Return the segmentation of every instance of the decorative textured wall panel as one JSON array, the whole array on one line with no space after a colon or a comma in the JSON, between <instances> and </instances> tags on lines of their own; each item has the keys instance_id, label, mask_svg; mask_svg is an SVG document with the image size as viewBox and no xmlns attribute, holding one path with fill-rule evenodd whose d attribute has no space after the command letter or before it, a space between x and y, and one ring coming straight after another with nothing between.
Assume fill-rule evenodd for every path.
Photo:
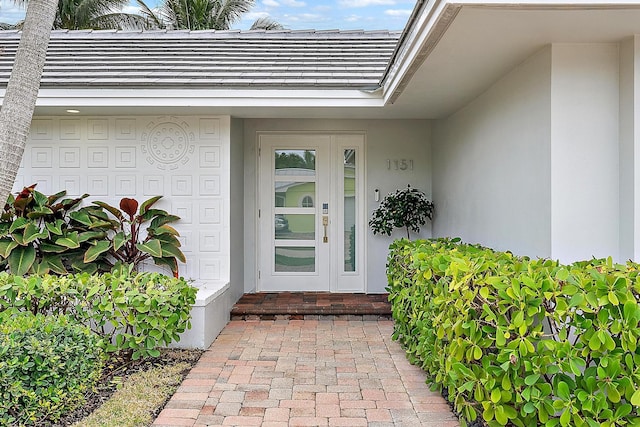
<instances>
[{"instance_id":1,"label":"decorative textured wall panel","mask_svg":"<svg viewBox=\"0 0 640 427\"><path fill-rule=\"evenodd\" d=\"M87 178L87 193L93 196L109 196L108 176L102 176L89 175Z\"/></svg>"},{"instance_id":2,"label":"decorative textured wall panel","mask_svg":"<svg viewBox=\"0 0 640 427\"><path fill-rule=\"evenodd\" d=\"M184 201L176 201L172 203L172 207L170 211L181 218L181 223L188 224L193 224L193 203Z\"/></svg>"},{"instance_id":3,"label":"decorative textured wall panel","mask_svg":"<svg viewBox=\"0 0 640 427\"><path fill-rule=\"evenodd\" d=\"M221 221L221 200L207 200L203 201L202 198L199 204L199 222L202 224L219 224Z\"/></svg>"},{"instance_id":4,"label":"decorative textured wall panel","mask_svg":"<svg viewBox=\"0 0 640 427\"><path fill-rule=\"evenodd\" d=\"M180 266L180 275L203 282L229 279L229 211L229 159L223 157L230 142L229 118L225 117L141 116L132 118L116 117L38 117L33 120L30 140L23 159L23 165L15 182L14 191L36 182L38 190L47 194L66 189L71 197L87 193L91 196L88 200L100 200L117 206L122 197L134 197L141 202L155 195L165 196L155 205L181 217L176 227L181 234L180 240L188 263Z\"/></svg>"},{"instance_id":5,"label":"decorative textured wall panel","mask_svg":"<svg viewBox=\"0 0 640 427\"><path fill-rule=\"evenodd\" d=\"M148 163L162 170L174 170L179 169L179 165L184 165L189 163L191 155L195 152L195 136L191 129L189 124L185 121L177 122L181 119L174 117L165 117L149 123L142 135L142 139L145 143L142 147L142 151Z\"/></svg>"},{"instance_id":6,"label":"decorative textured wall panel","mask_svg":"<svg viewBox=\"0 0 640 427\"><path fill-rule=\"evenodd\" d=\"M115 134L117 140L137 140L136 120L132 119L115 119Z\"/></svg>"},{"instance_id":7,"label":"decorative textured wall panel","mask_svg":"<svg viewBox=\"0 0 640 427\"><path fill-rule=\"evenodd\" d=\"M160 175L148 175L143 177L143 193L145 196L149 196L164 195L164 177Z\"/></svg>"},{"instance_id":8,"label":"decorative textured wall panel","mask_svg":"<svg viewBox=\"0 0 640 427\"><path fill-rule=\"evenodd\" d=\"M30 138L33 140L51 140L53 136L53 120L49 119L33 119L30 131Z\"/></svg>"},{"instance_id":9,"label":"decorative textured wall panel","mask_svg":"<svg viewBox=\"0 0 640 427\"><path fill-rule=\"evenodd\" d=\"M31 168L52 168L52 148L48 147L34 147L31 151Z\"/></svg>"},{"instance_id":10,"label":"decorative textured wall panel","mask_svg":"<svg viewBox=\"0 0 640 427\"><path fill-rule=\"evenodd\" d=\"M126 146L128 147L116 146L115 149L115 160L116 168L136 168L136 147Z\"/></svg>"},{"instance_id":11,"label":"decorative textured wall panel","mask_svg":"<svg viewBox=\"0 0 640 427\"><path fill-rule=\"evenodd\" d=\"M107 140L109 137L109 119L91 119L87 121L87 139L92 140ZM132 124L135 129L135 120L126 120ZM133 131L133 138L135 138L135 131Z\"/></svg>"},{"instance_id":12,"label":"decorative textured wall panel","mask_svg":"<svg viewBox=\"0 0 640 427\"><path fill-rule=\"evenodd\" d=\"M199 194L202 196L207 195L211 195L220 196L220 177L216 175L204 175L200 177L200 185Z\"/></svg>"},{"instance_id":13,"label":"decorative textured wall panel","mask_svg":"<svg viewBox=\"0 0 640 427\"><path fill-rule=\"evenodd\" d=\"M192 241L193 237L192 238L193 234L192 231L182 231L180 234L179 238L178 238L182 245L182 250L185 254L189 254L194 252L194 245ZM190 256L186 257L190 258Z\"/></svg>"},{"instance_id":14,"label":"decorative textured wall panel","mask_svg":"<svg viewBox=\"0 0 640 427\"><path fill-rule=\"evenodd\" d=\"M137 180L135 175L115 175L115 196L121 196L134 197L138 194L137 185Z\"/></svg>"},{"instance_id":15,"label":"decorative textured wall panel","mask_svg":"<svg viewBox=\"0 0 640 427\"><path fill-rule=\"evenodd\" d=\"M221 280L220 269L220 260L216 259L204 258L200 260L200 268L199 273L200 277L210 277L214 280Z\"/></svg>"},{"instance_id":16,"label":"decorative textured wall panel","mask_svg":"<svg viewBox=\"0 0 640 427\"><path fill-rule=\"evenodd\" d=\"M81 119L62 119L59 121L60 129L60 140L77 140L81 139Z\"/></svg>"},{"instance_id":17,"label":"decorative textured wall panel","mask_svg":"<svg viewBox=\"0 0 640 427\"><path fill-rule=\"evenodd\" d=\"M67 191L67 195L72 196L81 196L81 185L80 176L76 175L61 175L59 178L59 184L61 189L65 189Z\"/></svg>"},{"instance_id":18,"label":"decorative textured wall panel","mask_svg":"<svg viewBox=\"0 0 640 427\"><path fill-rule=\"evenodd\" d=\"M80 168L80 147L60 147L59 164L61 168Z\"/></svg>"},{"instance_id":19,"label":"decorative textured wall panel","mask_svg":"<svg viewBox=\"0 0 640 427\"><path fill-rule=\"evenodd\" d=\"M220 121L217 119L212 119L207 118L203 119L200 119L199 124L200 138L203 139L217 140L220 139Z\"/></svg>"},{"instance_id":20,"label":"decorative textured wall panel","mask_svg":"<svg viewBox=\"0 0 640 427\"><path fill-rule=\"evenodd\" d=\"M192 176L186 175L182 175L178 176L171 176L171 195L176 196L188 196L192 195Z\"/></svg>"},{"instance_id":21,"label":"decorative textured wall panel","mask_svg":"<svg viewBox=\"0 0 640 427\"><path fill-rule=\"evenodd\" d=\"M200 239L199 250L202 252L216 252L220 251L220 233L217 231L211 231L205 232L199 234Z\"/></svg>"},{"instance_id":22,"label":"decorative textured wall panel","mask_svg":"<svg viewBox=\"0 0 640 427\"><path fill-rule=\"evenodd\" d=\"M87 147L87 164L89 168L109 168L109 151L108 147L101 147Z\"/></svg>"},{"instance_id":23,"label":"decorative textured wall panel","mask_svg":"<svg viewBox=\"0 0 640 427\"><path fill-rule=\"evenodd\" d=\"M200 147L200 153L199 157L200 161L200 167L205 168L219 168L221 164L220 157L220 146L208 146L206 147Z\"/></svg>"},{"instance_id":24,"label":"decorative textured wall panel","mask_svg":"<svg viewBox=\"0 0 640 427\"><path fill-rule=\"evenodd\" d=\"M53 184L52 186L53 177L50 175L32 175L30 180L28 180L29 184L28 185L36 184L38 190L48 195L54 192L57 192L57 190L53 190Z\"/></svg>"}]
</instances>

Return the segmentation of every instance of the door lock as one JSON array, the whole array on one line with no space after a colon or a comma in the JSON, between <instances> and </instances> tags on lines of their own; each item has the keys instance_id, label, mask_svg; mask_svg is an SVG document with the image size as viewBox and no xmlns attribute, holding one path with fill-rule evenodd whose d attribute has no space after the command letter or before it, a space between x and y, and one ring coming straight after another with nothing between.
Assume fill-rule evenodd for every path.
<instances>
[{"instance_id":1,"label":"door lock","mask_svg":"<svg viewBox=\"0 0 640 427\"><path fill-rule=\"evenodd\" d=\"M324 215L322 217L322 223L324 230L324 231L323 243L328 243L327 228L329 224L329 221L328 216Z\"/></svg>"}]
</instances>

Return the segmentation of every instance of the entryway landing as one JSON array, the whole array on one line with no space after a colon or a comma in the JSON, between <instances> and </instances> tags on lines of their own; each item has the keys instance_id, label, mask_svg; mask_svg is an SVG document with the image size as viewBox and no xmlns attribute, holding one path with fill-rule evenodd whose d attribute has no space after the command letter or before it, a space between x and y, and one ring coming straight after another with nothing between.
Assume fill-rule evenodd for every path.
<instances>
[{"instance_id":1,"label":"entryway landing","mask_svg":"<svg viewBox=\"0 0 640 427\"><path fill-rule=\"evenodd\" d=\"M370 320L391 318L391 307L388 301L388 294L362 294L318 292L279 292L275 293L252 293L244 294L231 310L231 319L260 319L264 320L283 319L313 319L322 316L356 316L362 319Z\"/></svg>"}]
</instances>

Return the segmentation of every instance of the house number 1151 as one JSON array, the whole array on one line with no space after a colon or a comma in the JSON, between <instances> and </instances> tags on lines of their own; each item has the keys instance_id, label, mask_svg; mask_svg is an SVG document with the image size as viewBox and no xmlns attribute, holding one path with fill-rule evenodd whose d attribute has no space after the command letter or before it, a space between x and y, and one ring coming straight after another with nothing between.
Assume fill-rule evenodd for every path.
<instances>
[{"instance_id":1,"label":"house number 1151","mask_svg":"<svg viewBox=\"0 0 640 427\"><path fill-rule=\"evenodd\" d=\"M390 170L399 170L403 171L408 170L413 170L413 160L411 159L387 159L387 169Z\"/></svg>"}]
</instances>

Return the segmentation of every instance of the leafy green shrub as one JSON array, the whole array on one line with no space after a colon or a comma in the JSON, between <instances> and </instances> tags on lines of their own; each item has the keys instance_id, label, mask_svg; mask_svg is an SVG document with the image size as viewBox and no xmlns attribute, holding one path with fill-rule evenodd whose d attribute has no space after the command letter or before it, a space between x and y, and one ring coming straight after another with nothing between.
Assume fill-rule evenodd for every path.
<instances>
[{"instance_id":1,"label":"leafy green shrub","mask_svg":"<svg viewBox=\"0 0 640 427\"><path fill-rule=\"evenodd\" d=\"M595 426L640 425L640 326L640 264L615 265L610 259L579 262L566 267L552 260L523 258L477 246L461 244L456 240L442 240L409 242L403 239L392 244L388 267L390 300L396 324L394 338L401 341L411 362L424 367L435 387L447 390L449 398L464 418L463 424L480 416L491 426L513 425L518 426Z\"/></svg>"},{"instance_id":2,"label":"leafy green shrub","mask_svg":"<svg viewBox=\"0 0 640 427\"><path fill-rule=\"evenodd\" d=\"M420 233L420 227L426 224L427 219L431 220L433 215L434 205L427 197L425 193L417 189L408 186L404 189L400 189L393 193L388 194L382 201L379 207L375 209L369 222L369 226L374 234L382 234L390 236L395 228L405 228L407 233L407 239L410 239L410 231Z\"/></svg>"},{"instance_id":3,"label":"leafy green shrub","mask_svg":"<svg viewBox=\"0 0 640 427\"><path fill-rule=\"evenodd\" d=\"M104 238L106 233L88 229L72 219L76 213L72 212L88 195L72 199L62 199L67 193L63 191L47 197L35 190L35 185L26 188L16 196L10 195L0 217L0 268L6 269L17 275L32 273L42 274L52 272L65 275L70 268L80 271L95 269L95 265L89 265L82 262L84 253L91 245L86 241Z\"/></svg>"},{"instance_id":4,"label":"leafy green shrub","mask_svg":"<svg viewBox=\"0 0 640 427\"><path fill-rule=\"evenodd\" d=\"M131 266L119 266L110 273L90 275L86 273L57 277L49 275L24 277L0 273L0 310L14 313L21 312L66 314L80 323L90 325L92 330L102 338L101 345L107 352L122 352L134 358L159 355L158 348L179 340L179 334L190 328L190 310L195 301L197 290L183 279L177 279L157 273L136 273Z\"/></svg>"},{"instance_id":5,"label":"leafy green shrub","mask_svg":"<svg viewBox=\"0 0 640 427\"><path fill-rule=\"evenodd\" d=\"M0 425L39 425L45 419L56 421L64 414L84 403L84 394L94 387L101 373L102 365L102 350L98 345L99 338L85 327L79 325L66 316L47 316L24 313L12 315L7 312L0 314Z\"/></svg>"},{"instance_id":6,"label":"leafy green shrub","mask_svg":"<svg viewBox=\"0 0 640 427\"><path fill-rule=\"evenodd\" d=\"M93 202L92 206L79 207L88 194L72 199L64 198L66 191L47 196L35 190L35 185L23 189L17 196L10 195L0 215L0 270L7 270L16 275L53 273L63 275L72 272L108 272L118 263L132 264L136 270L146 259L153 259L155 264L169 267L178 278L178 261L186 263L186 258L180 249L179 234L170 224L179 221L179 217L152 207L162 196L152 197L141 204L138 211L138 201L124 197L120 203L120 209L99 201Z\"/></svg>"}]
</instances>

